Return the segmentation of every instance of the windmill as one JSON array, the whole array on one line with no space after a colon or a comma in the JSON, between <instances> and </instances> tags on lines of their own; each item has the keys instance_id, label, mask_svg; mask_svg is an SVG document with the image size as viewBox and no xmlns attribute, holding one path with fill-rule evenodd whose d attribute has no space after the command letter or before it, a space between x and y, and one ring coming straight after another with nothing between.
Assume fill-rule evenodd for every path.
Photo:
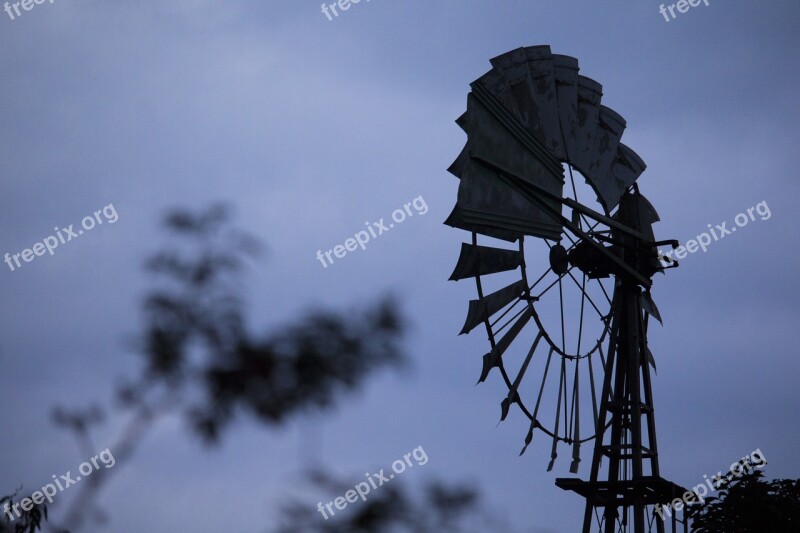
<instances>
[{"instance_id":1,"label":"windmill","mask_svg":"<svg viewBox=\"0 0 800 533\"><path fill-rule=\"evenodd\" d=\"M538 433L551 440L548 470L552 470L561 449L570 452L570 473L578 473L582 445L594 444L588 480L558 477L556 485L586 498L583 531L665 532L666 522L653 508L683 495L685 489L660 477L651 381L655 360L646 343L650 318L662 321L650 292L653 275L678 265L658 255L657 246L667 244L677 247L677 241L655 241L652 225L659 220L656 210L640 192L636 182L647 166L633 150L620 141L627 122L617 113L601 104L602 86L580 74L576 58L552 53L548 45L515 49L491 60L492 69L471 84L466 113L455 122L467 133L467 144L448 170L460 179L457 204L444 224L471 232L471 242L464 243L450 280L475 279L478 297L470 302L462 335L484 325L491 349L484 356L479 383L498 373L509 390L501 405L501 420L505 420L514 403L530 423L520 456ZM679 521L672 514L671 527L674 532Z\"/></svg>"}]
</instances>

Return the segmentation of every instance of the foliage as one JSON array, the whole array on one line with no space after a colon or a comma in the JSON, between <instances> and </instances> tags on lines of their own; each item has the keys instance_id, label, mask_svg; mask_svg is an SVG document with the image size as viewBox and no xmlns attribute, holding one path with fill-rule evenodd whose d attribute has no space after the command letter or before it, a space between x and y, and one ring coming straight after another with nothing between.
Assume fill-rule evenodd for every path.
<instances>
[{"instance_id":1,"label":"foliage","mask_svg":"<svg viewBox=\"0 0 800 533\"><path fill-rule=\"evenodd\" d=\"M752 470L739 478L735 478L719 492L719 497L708 497L704 504L693 505L688 508L693 530L698 533L760 533L764 532L777 533L794 533L800 530L800 480L783 479L768 481L763 480L763 473L759 470Z\"/></svg>"},{"instance_id":2,"label":"foliage","mask_svg":"<svg viewBox=\"0 0 800 533\"><path fill-rule=\"evenodd\" d=\"M12 521L8 517L4 511L0 511L3 518L0 522L0 533L33 533L38 530L42 530L42 520L47 520L47 506L43 504L33 504L33 507L28 511L20 510L20 517ZM13 505L15 497L19 491L16 493L8 496L0 497L0 510L4 510L6 504ZM12 509L12 514L15 514Z\"/></svg>"},{"instance_id":3,"label":"foliage","mask_svg":"<svg viewBox=\"0 0 800 533\"><path fill-rule=\"evenodd\" d=\"M422 490L414 491L394 480L391 484L369 493L366 501L359 500L325 520L316 509L317 502L295 500L284 506L280 524L272 533L294 533L300 531L307 533L434 533L493 531L511 531L507 526L502 527L499 519L491 516L481 508L479 492L465 486L449 486L439 482L428 483ZM308 476L315 493L331 495L340 495L353 488L352 483L336 479L322 472L313 472ZM324 498L324 503L332 498Z\"/></svg>"},{"instance_id":4,"label":"foliage","mask_svg":"<svg viewBox=\"0 0 800 533\"><path fill-rule=\"evenodd\" d=\"M167 216L165 227L174 238L145 264L148 271L156 275L153 288L144 299L142 329L134 344L143 361L139 375L120 384L116 396L122 411L117 416L127 417L114 445L109 446L118 462L126 463L156 421L167 413L182 412L193 433L207 443L217 443L235 418L244 414L267 426L274 426L306 410L337 407L344 394L357 390L370 375L382 368L401 365L407 360L399 345L404 327L392 300L385 300L357 312L316 311L280 329L252 334L245 319L243 269L260 249L254 239L231 227L227 209L216 205L201 212L178 210ZM82 408L56 408L53 421L73 432L85 457L96 453L91 432L109 418L98 403ZM99 515L92 503L113 470L95 474L81 484L61 525L67 529L78 529L90 515Z\"/></svg>"}]
</instances>

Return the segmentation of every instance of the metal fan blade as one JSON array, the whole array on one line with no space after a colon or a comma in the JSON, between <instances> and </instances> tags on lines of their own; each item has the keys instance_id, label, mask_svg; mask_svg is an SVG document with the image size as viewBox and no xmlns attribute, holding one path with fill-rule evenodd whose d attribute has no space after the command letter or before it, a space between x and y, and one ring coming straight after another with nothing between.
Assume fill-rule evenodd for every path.
<instances>
[{"instance_id":1,"label":"metal fan blade","mask_svg":"<svg viewBox=\"0 0 800 533\"><path fill-rule=\"evenodd\" d=\"M465 111L455 122L462 130L466 132L466 128L467 114Z\"/></svg>"},{"instance_id":2,"label":"metal fan blade","mask_svg":"<svg viewBox=\"0 0 800 533\"><path fill-rule=\"evenodd\" d=\"M549 46L536 46L524 48L532 81L532 87L539 112L539 117L542 127L542 134L545 140L545 146L555 158L561 161L565 160L564 148L560 131L560 125L553 57Z\"/></svg>"},{"instance_id":3,"label":"metal fan blade","mask_svg":"<svg viewBox=\"0 0 800 533\"><path fill-rule=\"evenodd\" d=\"M576 364L575 379L573 387L573 393L574 409L573 414L574 420L570 423L574 425L572 439L573 440L572 461L569 468L569 471L574 474L578 472L579 464L581 460L580 455L580 399L579 397L580 389L578 381L579 372Z\"/></svg>"},{"instance_id":4,"label":"metal fan blade","mask_svg":"<svg viewBox=\"0 0 800 533\"><path fill-rule=\"evenodd\" d=\"M456 159L447 170L452 174L458 178L462 178L464 169L466 165L469 160L469 151L468 146L466 144Z\"/></svg>"},{"instance_id":5,"label":"metal fan blade","mask_svg":"<svg viewBox=\"0 0 800 533\"><path fill-rule=\"evenodd\" d=\"M460 207L456 205L451 213L443 224L456 228L485 235L491 237L510 242L516 242L520 237L522 233L492 227L475 224L471 224L464 221L463 213Z\"/></svg>"},{"instance_id":6,"label":"metal fan blade","mask_svg":"<svg viewBox=\"0 0 800 533\"><path fill-rule=\"evenodd\" d=\"M516 115L525 126L529 126L537 115L531 115L527 108L530 104L520 97L519 84L524 83L524 79L522 79L522 73L510 73L509 70L523 66L526 76L528 71L525 61L525 53L521 47L489 60L493 67L492 71L501 76L498 80L502 79L503 85L501 90L504 95L507 94L514 102L514 106L506 109Z\"/></svg>"},{"instance_id":7,"label":"metal fan blade","mask_svg":"<svg viewBox=\"0 0 800 533\"><path fill-rule=\"evenodd\" d=\"M637 196L639 204L640 221L642 225L651 225L656 222L660 221L660 217L651 202L643 195L640 192Z\"/></svg>"},{"instance_id":8,"label":"metal fan blade","mask_svg":"<svg viewBox=\"0 0 800 533\"><path fill-rule=\"evenodd\" d=\"M570 473L576 474L579 468L579 464L581 460L580 457L580 445L576 441L573 445L573 459L571 463L569 469Z\"/></svg>"},{"instance_id":9,"label":"metal fan blade","mask_svg":"<svg viewBox=\"0 0 800 533\"><path fill-rule=\"evenodd\" d=\"M462 180L459 190L459 202L465 223L508 229L539 237L559 240L562 226L552 216L530 202L499 178L494 168L498 168L511 173L550 193L555 198L560 198L564 183L563 168L514 116L510 114L488 89L476 81L469 96L466 124L470 159L461 171ZM555 210L560 212L560 204L554 199L544 199Z\"/></svg>"},{"instance_id":10,"label":"metal fan blade","mask_svg":"<svg viewBox=\"0 0 800 533\"><path fill-rule=\"evenodd\" d=\"M492 93L478 81L472 84L473 90L468 97L466 130L470 152L473 158L481 159L521 177L557 195L561 195L564 179L564 171L559 161L551 155L545 147L525 129L518 119L508 112Z\"/></svg>"},{"instance_id":11,"label":"metal fan blade","mask_svg":"<svg viewBox=\"0 0 800 533\"><path fill-rule=\"evenodd\" d=\"M518 389L526 371L539 343L543 337L543 333L539 332L520 369L515 380L510 388L509 393L507 397L502 404L503 410L501 420L502 422L504 420L507 414L508 406L515 401L519 401Z\"/></svg>"},{"instance_id":12,"label":"metal fan blade","mask_svg":"<svg viewBox=\"0 0 800 533\"><path fill-rule=\"evenodd\" d=\"M472 85L479 84L490 92L493 96L503 107L506 111L519 120L521 117L512 93L506 82L504 75L499 69L492 69L476 80Z\"/></svg>"},{"instance_id":13,"label":"metal fan blade","mask_svg":"<svg viewBox=\"0 0 800 533\"><path fill-rule=\"evenodd\" d=\"M576 136L576 151L571 156L571 162L583 175L588 175L594 146L594 142L602 96L602 85L590 78L578 75L578 130Z\"/></svg>"},{"instance_id":14,"label":"metal fan blade","mask_svg":"<svg viewBox=\"0 0 800 533\"><path fill-rule=\"evenodd\" d=\"M553 442L551 452L551 458L547 468L548 473L553 470L554 464L557 458L557 449L558 439L555 437L553 437Z\"/></svg>"},{"instance_id":15,"label":"metal fan blade","mask_svg":"<svg viewBox=\"0 0 800 533\"><path fill-rule=\"evenodd\" d=\"M483 275L497 273L515 269L523 264L523 255L517 250L510 250L462 243L460 255L456 266L449 279L457 281L461 279Z\"/></svg>"},{"instance_id":16,"label":"metal fan blade","mask_svg":"<svg viewBox=\"0 0 800 533\"><path fill-rule=\"evenodd\" d=\"M662 319L659 311L654 301L653 301L649 291L645 291L641 297L641 303L642 309L657 320L663 325Z\"/></svg>"},{"instance_id":17,"label":"metal fan blade","mask_svg":"<svg viewBox=\"0 0 800 533\"><path fill-rule=\"evenodd\" d=\"M495 170L475 160L470 160L464 170L458 193L458 205L464 222L475 225L492 227L503 230L557 240L560 239L562 228L552 217L530 201L500 178Z\"/></svg>"},{"instance_id":18,"label":"metal fan blade","mask_svg":"<svg viewBox=\"0 0 800 533\"><path fill-rule=\"evenodd\" d=\"M464 334L468 333L475 327L482 323L497 312L516 299L526 290L527 286L523 280L520 280L480 299L470 301L468 315L460 334Z\"/></svg>"},{"instance_id":19,"label":"metal fan blade","mask_svg":"<svg viewBox=\"0 0 800 533\"><path fill-rule=\"evenodd\" d=\"M516 108L519 113L519 120L532 135L544 146L547 140L544 135L541 123L539 109L533 88L533 83L528 66L528 58L524 48L519 48L492 59L491 62L495 69L503 72L509 90L516 104ZM550 47L545 47L548 53Z\"/></svg>"},{"instance_id":20,"label":"metal fan blade","mask_svg":"<svg viewBox=\"0 0 800 533\"><path fill-rule=\"evenodd\" d=\"M519 455L522 456L527 449L527 447L531 444L533 437L533 433L535 429L539 426L538 420L534 418L531 422L529 429L524 441L524 445Z\"/></svg>"},{"instance_id":21,"label":"metal fan blade","mask_svg":"<svg viewBox=\"0 0 800 533\"><path fill-rule=\"evenodd\" d=\"M620 223L638 233L641 239L652 242L656 239L651 225L660 220L659 216L652 204L640 193L634 194L624 194L620 200L620 208L615 214L613 218Z\"/></svg>"},{"instance_id":22,"label":"metal fan blade","mask_svg":"<svg viewBox=\"0 0 800 533\"><path fill-rule=\"evenodd\" d=\"M553 57L560 125L565 155L564 159L568 161L577 153L578 140L577 136L578 128L578 75L579 67L577 58L554 54Z\"/></svg>"},{"instance_id":23,"label":"metal fan blade","mask_svg":"<svg viewBox=\"0 0 800 533\"><path fill-rule=\"evenodd\" d=\"M513 394L511 394L501 402L501 421L504 421L508 414L510 407L511 403L519 403L520 398L517 392L513 390Z\"/></svg>"},{"instance_id":24,"label":"metal fan blade","mask_svg":"<svg viewBox=\"0 0 800 533\"><path fill-rule=\"evenodd\" d=\"M483 356L483 366L481 376L478 381L478 383L485 381L490 370L495 367L499 366L502 356L532 316L530 308L526 308L522 315L519 317L515 323L491 351Z\"/></svg>"},{"instance_id":25,"label":"metal fan blade","mask_svg":"<svg viewBox=\"0 0 800 533\"><path fill-rule=\"evenodd\" d=\"M655 359L652 353L649 348L650 347L646 347L645 346L647 359L649 363L653 368L656 373L657 373L657 369Z\"/></svg>"},{"instance_id":26,"label":"metal fan blade","mask_svg":"<svg viewBox=\"0 0 800 533\"><path fill-rule=\"evenodd\" d=\"M598 199L604 207L606 212L610 212L611 206L617 204L621 195L614 197L605 197L602 192L610 189L605 183L609 177L611 167L617 156L619 143L626 126L625 119L608 107L601 105L598 120L598 126L595 137L592 159L586 176L598 194Z\"/></svg>"},{"instance_id":27,"label":"metal fan blade","mask_svg":"<svg viewBox=\"0 0 800 533\"><path fill-rule=\"evenodd\" d=\"M631 149L620 142L617 154L608 177L601 182L603 187L599 192L600 196L606 199L607 206L609 211L615 208L618 204L621 197L628 188L633 185L646 168L644 161Z\"/></svg>"}]
</instances>

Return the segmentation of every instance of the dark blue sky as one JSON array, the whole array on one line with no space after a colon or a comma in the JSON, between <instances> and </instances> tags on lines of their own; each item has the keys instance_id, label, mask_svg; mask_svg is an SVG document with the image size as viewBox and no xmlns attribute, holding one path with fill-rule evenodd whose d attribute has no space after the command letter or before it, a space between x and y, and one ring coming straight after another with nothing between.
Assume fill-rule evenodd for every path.
<instances>
[{"instance_id":1,"label":"dark blue sky","mask_svg":"<svg viewBox=\"0 0 800 533\"><path fill-rule=\"evenodd\" d=\"M628 119L625 141L649 164L639 186L662 215L655 234L683 242L763 201L772 213L683 260L681 267L656 278L653 293L665 323L651 328L650 344L659 366L654 385L662 472L677 483L693 485L759 447L769 461L766 476L800 478L798 410L798 257L796 245L798 186L798 3L788 0L757 2L711 0L668 22L658 12L660 2L374 0L360 3L329 21L316 1L180 0L145 2L57 0L38 5L13 20L0 11L0 253L16 253L111 203L120 217L13 271L0 271L0 395L5 429L0 435L0 493L10 492L22 482L33 488L82 462L69 435L52 427L48 412L60 401L73 405L108 396L118 376L135 372L138 363L123 343L137 328L143 258L163 241L158 223L165 209L226 200L236 207L240 224L268 244L271 252L250 271L251 324L279 326L315 306L346 308L392 290L414 325L406 343L416 365L411 374L378 378L339 412L272 432L242 422L220 450L208 451L187 437L181 418L164 420L129 464L122 464L101 501L111 516L106 531L264 531L283 499L303 491L300 474L310 455L352 484L422 444L430 461L404 475L409 484L435 476L481 486L492 509L523 531L542 533L577 530L584 501L553 486L554 477L567 475L568 459L548 474L549 441L540 438L523 457L517 457L527 425L518 412L496 428L504 387L496 376L474 388L487 345L480 331L457 338L474 285L447 281L466 234L442 225L455 201L458 181L445 171L466 141L454 120L464 111L468 84L490 68L489 58L519 46L541 44L579 59L582 73L604 84L604 103ZM317 249L327 250L420 195L430 208L324 269L315 257ZM111 443L114 427L96 437L99 450Z\"/></svg>"}]
</instances>

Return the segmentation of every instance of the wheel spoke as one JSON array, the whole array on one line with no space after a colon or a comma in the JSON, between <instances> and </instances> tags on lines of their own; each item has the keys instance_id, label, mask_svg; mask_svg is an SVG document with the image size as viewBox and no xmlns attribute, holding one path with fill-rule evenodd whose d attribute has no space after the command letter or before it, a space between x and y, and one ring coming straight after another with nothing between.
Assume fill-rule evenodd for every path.
<instances>
[{"instance_id":1,"label":"wheel spoke","mask_svg":"<svg viewBox=\"0 0 800 533\"><path fill-rule=\"evenodd\" d=\"M536 421L543 393L544 386L548 376L549 368L554 350L551 348L549 352L542 381L533 414L533 419Z\"/></svg>"},{"instance_id":2,"label":"wheel spoke","mask_svg":"<svg viewBox=\"0 0 800 533\"><path fill-rule=\"evenodd\" d=\"M565 363L566 361L562 356L561 361L561 366L559 380L559 387L557 405L553 435L553 439L551 453L551 460L546 471L552 471L557 455L558 433L561 415L562 393L564 393L565 373Z\"/></svg>"},{"instance_id":3,"label":"wheel spoke","mask_svg":"<svg viewBox=\"0 0 800 533\"><path fill-rule=\"evenodd\" d=\"M586 298L598 314L601 319L605 316L599 309L590 296L586 293L584 289L581 289ZM573 281L580 289L581 285L577 281L570 271L565 272ZM585 284L584 287L585 289Z\"/></svg>"},{"instance_id":4,"label":"wheel spoke","mask_svg":"<svg viewBox=\"0 0 800 533\"><path fill-rule=\"evenodd\" d=\"M605 297L609 304L610 306L611 304L611 299L608 294L604 286L600 280L599 278L595 278L601 289Z\"/></svg>"},{"instance_id":5,"label":"wheel spoke","mask_svg":"<svg viewBox=\"0 0 800 533\"><path fill-rule=\"evenodd\" d=\"M495 335L496 335L504 330L510 323L514 321L521 315L525 312L526 308L524 307L514 315L504 324L499 328L498 327L495 331ZM496 323L498 321L495 321L495 325Z\"/></svg>"},{"instance_id":6,"label":"wheel spoke","mask_svg":"<svg viewBox=\"0 0 800 533\"><path fill-rule=\"evenodd\" d=\"M592 359L590 356L588 363L591 393L593 410L594 420L594 427L597 428L598 422L598 416L597 397L594 376ZM602 354L602 347L599 352Z\"/></svg>"},{"instance_id":7,"label":"wheel spoke","mask_svg":"<svg viewBox=\"0 0 800 533\"><path fill-rule=\"evenodd\" d=\"M566 349L565 342L566 338L565 331L564 306L563 297L563 289L561 279L559 279L559 294L560 306L561 328L561 340L562 338L561 348L562 352L566 353Z\"/></svg>"}]
</instances>

